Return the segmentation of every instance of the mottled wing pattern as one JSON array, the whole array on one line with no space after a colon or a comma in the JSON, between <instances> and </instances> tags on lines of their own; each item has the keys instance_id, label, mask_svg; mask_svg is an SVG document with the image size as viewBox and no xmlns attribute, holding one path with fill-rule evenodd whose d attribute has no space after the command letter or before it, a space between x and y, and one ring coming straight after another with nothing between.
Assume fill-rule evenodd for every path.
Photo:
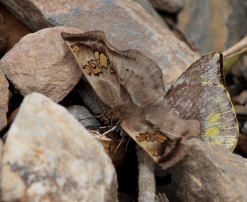
<instances>
[{"instance_id":1,"label":"mottled wing pattern","mask_svg":"<svg viewBox=\"0 0 247 202\"><path fill-rule=\"evenodd\" d=\"M203 82L212 82L219 83L223 85L225 85L224 80L223 67L223 62L222 55L218 53L210 53L202 57L191 65L174 83L170 88L166 94L166 98L168 99L173 96L174 93L187 86L190 85Z\"/></svg>"},{"instance_id":2,"label":"mottled wing pattern","mask_svg":"<svg viewBox=\"0 0 247 202\"><path fill-rule=\"evenodd\" d=\"M196 119L200 121L202 130L201 133L201 138L213 144L219 144L230 150L234 149L236 145L238 137L238 125L235 112L228 93L224 85L223 68L221 54L213 53L202 57L204 60L206 56L208 66L203 65L199 66L202 63L198 63L201 59L195 63L176 81L168 92L165 97L165 103L170 107L170 111L185 119ZM194 68L198 72L205 72L199 68L204 68L208 70L201 76L196 73L197 76L188 76L192 74ZM187 83L186 79L187 77L191 78L195 77L196 82ZM210 62L210 57L213 62ZM201 78L198 81L197 77ZM213 75L210 74L214 71Z\"/></svg>"},{"instance_id":3,"label":"mottled wing pattern","mask_svg":"<svg viewBox=\"0 0 247 202\"><path fill-rule=\"evenodd\" d=\"M160 163L158 164L164 168L167 168L172 166L183 158L186 154L188 149L187 142L186 138L182 136L168 133L164 133L154 129L150 126L141 122L135 122L134 124L130 121L125 120L121 122L121 126L125 131L127 133L153 158L155 162Z\"/></svg>"},{"instance_id":4,"label":"mottled wing pattern","mask_svg":"<svg viewBox=\"0 0 247 202\"><path fill-rule=\"evenodd\" d=\"M61 34L68 46L71 50L84 74L95 91L100 98L104 103L110 107L116 106L120 101L120 97L119 70L121 59L121 53L111 46L106 40L104 33L100 31L94 31L92 32L88 32L81 34L73 34L63 33Z\"/></svg>"}]
</instances>

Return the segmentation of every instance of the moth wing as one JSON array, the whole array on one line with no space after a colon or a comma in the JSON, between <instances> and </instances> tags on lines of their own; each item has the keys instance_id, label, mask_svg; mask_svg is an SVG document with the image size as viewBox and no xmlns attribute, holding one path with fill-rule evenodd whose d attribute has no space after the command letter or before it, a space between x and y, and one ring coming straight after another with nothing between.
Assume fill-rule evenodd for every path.
<instances>
[{"instance_id":1,"label":"moth wing","mask_svg":"<svg viewBox=\"0 0 247 202\"><path fill-rule=\"evenodd\" d=\"M187 86L203 82L213 82L221 84L225 86L223 68L223 58L222 54L218 53L211 53L201 57L200 59L195 62L177 79L170 88L166 94L166 99L168 99L172 97L174 93Z\"/></svg>"},{"instance_id":2,"label":"moth wing","mask_svg":"<svg viewBox=\"0 0 247 202\"><path fill-rule=\"evenodd\" d=\"M162 72L159 66L155 62L144 55L138 51L134 50L127 50L122 52L122 56L120 78L122 95L124 96L126 93L130 95L133 103L136 105L143 107L151 104L154 105L163 101L164 101L164 96L165 92L164 83L162 77Z\"/></svg>"},{"instance_id":3,"label":"moth wing","mask_svg":"<svg viewBox=\"0 0 247 202\"><path fill-rule=\"evenodd\" d=\"M167 105L170 107L170 111L176 114L180 117L184 119L198 119L201 123L201 138L213 144L217 144L221 145L230 150L233 150L235 147L237 142L239 130L235 112L228 93L225 87L219 83L209 82L203 82L184 87L174 93L173 96L166 100Z\"/></svg>"},{"instance_id":4,"label":"moth wing","mask_svg":"<svg viewBox=\"0 0 247 202\"><path fill-rule=\"evenodd\" d=\"M159 164L164 169L172 166L178 162L186 155L188 148L187 143L187 139L184 137L169 133L164 133L156 130L148 125L141 122L138 122L131 120L121 122L121 126L124 131L131 136L131 138L135 140L150 156L153 160Z\"/></svg>"},{"instance_id":5,"label":"moth wing","mask_svg":"<svg viewBox=\"0 0 247 202\"><path fill-rule=\"evenodd\" d=\"M103 32L99 31L93 31L91 32L86 32L81 34L77 34L61 33L62 37L65 41L68 46L76 59L80 67L90 84L93 88L101 100L107 105L112 108L117 105L120 101L120 87L119 78L121 58L121 53L118 51L108 43Z\"/></svg>"}]
</instances>

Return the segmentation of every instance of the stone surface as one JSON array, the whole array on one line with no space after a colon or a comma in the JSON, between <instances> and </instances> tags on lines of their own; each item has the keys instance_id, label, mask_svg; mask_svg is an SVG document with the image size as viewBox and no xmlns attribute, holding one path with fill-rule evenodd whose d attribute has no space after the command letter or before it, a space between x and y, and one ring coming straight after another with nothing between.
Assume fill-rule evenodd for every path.
<instances>
[{"instance_id":1,"label":"stone surface","mask_svg":"<svg viewBox=\"0 0 247 202\"><path fill-rule=\"evenodd\" d=\"M67 30L67 28L52 28L48 29L44 29L38 32L31 34L29 34L22 38L20 42L0 60L0 67L6 76L20 93L24 96L33 92L39 92L54 100L52 101L58 102L62 100L74 87L81 78L82 73L72 55L67 53L67 48L62 39L60 33ZM81 32L81 30L72 28L68 31L76 33Z\"/></svg>"},{"instance_id":2,"label":"stone surface","mask_svg":"<svg viewBox=\"0 0 247 202\"><path fill-rule=\"evenodd\" d=\"M246 21L246 9L244 5L244 1L220 0L217 1L213 0L204 1L206 0L186 0L185 2L184 9L180 13L178 19L179 27L181 30L195 46L199 49L202 54L215 51L220 52L232 46L233 45L246 35L247 24Z\"/></svg>"},{"instance_id":3,"label":"stone surface","mask_svg":"<svg viewBox=\"0 0 247 202\"><path fill-rule=\"evenodd\" d=\"M219 146L215 145L210 145L197 139L193 139L189 141L190 149L186 157L181 162L177 164L171 169L172 175L172 183L164 188L167 196L170 202L196 201L235 202L242 202L247 201L247 186L246 182L247 170L247 160L237 155L233 154Z\"/></svg>"},{"instance_id":4,"label":"stone surface","mask_svg":"<svg viewBox=\"0 0 247 202\"><path fill-rule=\"evenodd\" d=\"M154 8L149 0L132 0L140 4L154 19L162 25L166 27L168 27L164 20L163 19L159 14Z\"/></svg>"},{"instance_id":5,"label":"stone surface","mask_svg":"<svg viewBox=\"0 0 247 202\"><path fill-rule=\"evenodd\" d=\"M3 16L5 23L0 19L0 39L1 44L0 49L1 53L9 51L22 37L31 32L31 30L24 25L9 12L6 8L1 5L0 6L0 14ZM2 44L4 38L5 40L5 46L3 49Z\"/></svg>"},{"instance_id":6,"label":"stone surface","mask_svg":"<svg viewBox=\"0 0 247 202\"><path fill-rule=\"evenodd\" d=\"M81 124L88 129L97 130L101 126L99 122L97 120L89 111L86 107L78 105L72 105L66 108Z\"/></svg>"},{"instance_id":7,"label":"stone surface","mask_svg":"<svg viewBox=\"0 0 247 202\"><path fill-rule=\"evenodd\" d=\"M155 8L159 10L165 11L171 13L177 12L183 8L184 2L186 0L149 0L150 2L154 7Z\"/></svg>"},{"instance_id":8,"label":"stone surface","mask_svg":"<svg viewBox=\"0 0 247 202\"><path fill-rule=\"evenodd\" d=\"M82 77L82 78L78 85L76 86L75 91L79 94L87 108L94 114L92 115L102 116L107 109L109 109L100 99L95 92L92 87L88 82L85 77Z\"/></svg>"},{"instance_id":9,"label":"stone surface","mask_svg":"<svg viewBox=\"0 0 247 202\"><path fill-rule=\"evenodd\" d=\"M9 93L9 84L0 68L0 131L7 123L7 115L8 109Z\"/></svg>"},{"instance_id":10,"label":"stone surface","mask_svg":"<svg viewBox=\"0 0 247 202\"><path fill-rule=\"evenodd\" d=\"M105 152L103 148L73 116L64 108L56 104L44 96L38 93L34 93L25 97L18 114L10 129L4 148L2 164L1 183L1 201L15 201L36 202L40 201L53 202L66 202L70 201L77 202L87 201L94 202L104 201L109 202L113 202L117 201L117 190L115 170L110 159Z\"/></svg>"},{"instance_id":11,"label":"stone surface","mask_svg":"<svg viewBox=\"0 0 247 202\"><path fill-rule=\"evenodd\" d=\"M115 47L120 50L129 49L137 49L152 59L162 68L164 75L164 80L165 84L170 84L194 61L199 58L199 55L193 52L182 42L175 38L175 37L172 33L157 22L138 4L130 0L96 0L86 1L76 0L72 1L66 0L50 1L28 0L19 1L11 0L0 0L1 2L34 31L47 27L54 26L65 26L81 28L85 31L94 30L101 30L105 32L108 41ZM57 38L52 40L57 40Z\"/></svg>"}]
</instances>

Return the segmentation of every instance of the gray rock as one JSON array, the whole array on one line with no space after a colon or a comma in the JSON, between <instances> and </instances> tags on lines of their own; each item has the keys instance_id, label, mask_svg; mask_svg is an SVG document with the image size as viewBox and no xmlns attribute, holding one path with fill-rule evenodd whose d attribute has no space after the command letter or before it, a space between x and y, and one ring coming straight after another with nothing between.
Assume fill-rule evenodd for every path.
<instances>
[{"instance_id":1,"label":"gray rock","mask_svg":"<svg viewBox=\"0 0 247 202\"><path fill-rule=\"evenodd\" d=\"M246 35L247 24L246 19L246 8L244 5L244 1L220 0L217 1L213 0L186 0L185 2L184 9L180 13L178 19L179 27L182 31L188 38L200 51L203 54L214 51L220 52L232 46L233 45Z\"/></svg>"},{"instance_id":2,"label":"gray rock","mask_svg":"<svg viewBox=\"0 0 247 202\"><path fill-rule=\"evenodd\" d=\"M34 93L26 96L20 108L20 110L9 131L3 154L1 178L1 201L15 201L36 202L40 201L55 202L66 202L70 201L77 202L87 201L96 202L102 201L111 202L117 201L117 194L116 173L110 159L105 152L101 144L91 136L85 128L64 108L54 103L49 99L38 93Z\"/></svg>"},{"instance_id":3,"label":"gray rock","mask_svg":"<svg viewBox=\"0 0 247 202\"><path fill-rule=\"evenodd\" d=\"M106 110L109 109L101 100L88 82L85 77L82 77L82 78L79 84L76 86L75 91L77 91L80 96L88 109L95 115L101 116L102 115L103 115Z\"/></svg>"},{"instance_id":4,"label":"gray rock","mask_svg":"<svg viewBox=\"0 0 247 202\"><path fill-rule=\"evenodd\" d=\"M95 130L99 129L100 125L101 126L99 122L97 120L89 111L86 107L78 105L71 105L73 106L66 107L69 112L85 127L88 129Z\"/></svg>"},{"instance_id":5,"label":"gray rock","mask_svg":"<svg viewBox=\"0 0 247 202\"><path fill-rule=\"evenodd\" d=\"M154 19L162 25L168 28L167 24L165 22L161 16L159 14L154 8L151 3L153 2L151 0L151 2L148 0L133 0L136 2L140 4Z\"/></svg>"},{"instance_id":6,"label":"gray rock","mask_svg":"<svg viewBox=\"0 0 247 202\"><path fill-rule=\"evenodd\" d=\"M20 1L10 0L0 0L5 6L9 9L24 23L30 27L34 31L47 27L56 26L65 26L81 28L85 31L94 30L101 30L105 32L107 38L111 44L119 50L132 49L138 50L152 59L162 68L164 75L164 84L170 84L194 61L199 58L198 54L193 52L182 42L177 39L169 30L165 28L154 19L139 5L131 0L119 1L121 0L109 0L105 1L99 0L84 1L78 0L71 1L67 0L61 1L49 1L27 0ZM59 37L53 37L55 42Z\"/></svg>"},{"instance_id":7,"label":"gray rock","mask_svg":"<svg viewBox=\"0 0 247 202\"><path fill-rule=\"evenodd\" d=\"M65 28L54 28L50 29L44 29L35 33L27 35L12 49L0 60L0 67L6 76L14 85L17 90L24 96L33 92L39 92L45 95L54 101L57 102L61 101L74 87L78 82L82 76L82 72L79 68L74 58L71 54L67 54L67 49L62 38L60 33L68 30ZM82 31L71 27L68 31L77 33Z\"/></svg>"},{"instance_id":8,"label":"gray rock","mask_svg":"<svg viewBox=\"0 0 247 202\"><path fill-rule=\"evenodd\" d=\"M7 123L7 113L8 109L9 93L9 84L4 75L0 66L0 131Z\"/></svg>"},{"instance_id":9,"label":"gray rock","mask_svg":"<svg viewBox=\"0 0 247 202\"><path fill-rule=\"evenodd\" d=\"M183 8L184 2L186 0L149 0L150 2L154 7L155 8L159 10L165 11L170 13L174 13L177 12Z\"/></svg>"},{"instance_id":10,"label":"gray rock","mask_svg":"<svg viewBox=\"0 0 247 202\"><path fill-rule=\"evenodd\" d=\"M247 185L246 181L247 171L247 160L226 150L219 146L215 145L210 145L198 139L193 139L189 141L190 148L186 157L181 162L177 164L171 169L172 173L172 183L168 186L164 187L165 192L170 202L174 202L201 201L205 202L209 201L220 202L243 202L247 201Z\"/></svg>"}]
</instances>

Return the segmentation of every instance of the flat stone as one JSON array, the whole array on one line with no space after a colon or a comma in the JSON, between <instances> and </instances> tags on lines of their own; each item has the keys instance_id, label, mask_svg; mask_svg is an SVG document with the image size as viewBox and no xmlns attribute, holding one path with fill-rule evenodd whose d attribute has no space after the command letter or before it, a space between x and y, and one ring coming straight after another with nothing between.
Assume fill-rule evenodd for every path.
<instances>
[{"instance_id":1,"label":"flat stone","mask_svg":"<svg viewBox=\"0 0 247 202\"><path fill-rule=\"evenodd\" d=\"M80 202L85 201L98 202L100 201L113 202L117 201L117 194L116 173L110 159L105 152L101 144L91 136L87 130L63 107L56 104L46 97L38 93L34 93L26 96L20 108L19 112L10 129L8 135L4 148L2 163L1 182L1 201L14 201L37 202L41 201L52 202L56 201L63 202Z\"/></svg>"},{"instance_id":2,"label":"flat stone","mask_svg":"<svg viewBox=\"0 0 247 202\"><path fill-rule=\"evenodd\" d=\"M81 124L88 129L95 130L99 129L101 125L100 124L97 120L89 111L86 107L78 105L72 105L65 108L81 123Z\"/></svg>"},{"instance_id":3,"label":"flat stone","mask_svg":"<svg viewBox=\"0 0 247 202\"><path fill-rule=\"evenodd\" d=\"M29 34L22 38L20 42L15 45L0 61L0 67L6 76L20 93L24 96L34 92L40 92L56 102L60 101L73 89L80 79L82 75L82 73L72 55L66 53L68 52L60 33L69 29L65 28L51 28L49 29L44 29L38 32L31 34ZM71 27L68 31L77 33L82 31Z\"/></svg>"},{"instance_id":4,"label":"flat stone","mask_svg":"<svg viewBox=\"0 0 247 202\"><path fill-rule=\"evenodd\" d=\"M164 84L172 84L184 70L193 62L200 57L198 54L190 50L184 43L179 40L166 28L159 23L151 16L139 5L131 0L119 1L121 0L93 0L89 1L73 0L75 1L64 0L63 3L56 1L22 0L24 1L6 0L0 0L5 6L9 9L24 23L30 28L35 31L46 27L57 26L64 26L80 28L85 31L96 30L101 30L105 32L107 40L115 47L120 50L133 49L138 50L155 61L161 68L164 75ZM55 34L53 40L55 41L60 40Z\"/></svg>"},{"instance_id":5,"label":"flat stone","mask_svg":"<svg viewBox=\"0 0 247 202\"><path fill-rule=\"evenodd\" d=\"M0 131L7 123L7 115L8 109L9 93L9 84L3 73L0 67Z\"/></svg>"},{"instance_id":6,"label":"flat stone","mask_svg":"<svg viewBox=\"0 0 247 202\"><path fill-rule=\"evenodd\" d=\"M245 18L246 20L246 8L244 5L244 1L235 1L227 0L223 1L207 0L186 0L183 10L179 13L178 20L178 25L181 30L190 41L199 49L202 54L204 54L215 51L217 52L221 52L235 44L246 35L247 24Z\"/></svg>"},{"instance_id":7,"label":"flat stone","mask_svg":"<svg viewBox=\"0 0 247 202\"><path fill-rule=\"evenodd\" d=\"M165 187L164 188L166 194L170 202L195 201L233 202L242 202L247 201L247 185L246 181L247 171L247 160L224 149L217 145L210 145L198 139L191 139L189 143L190 148L186 157L171 169L172 175L172 183Z\"/></svg>"}]
</instances>

